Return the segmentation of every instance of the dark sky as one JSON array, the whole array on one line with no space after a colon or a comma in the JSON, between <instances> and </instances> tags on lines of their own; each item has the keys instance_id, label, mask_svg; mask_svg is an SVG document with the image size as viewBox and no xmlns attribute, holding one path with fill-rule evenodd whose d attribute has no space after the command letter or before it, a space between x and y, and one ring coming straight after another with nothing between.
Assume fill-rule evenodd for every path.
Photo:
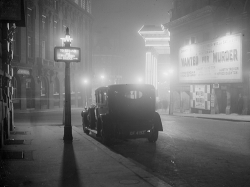
<instances>
[{"instance_id":1,"label":"dark sky","mask_svg":"<svg viewBox=\"0 0 250 187\"><path fill-rule=\"evenodd\" d=\"M94 20L93 28L94 38L94 44L97 37L101 37L104 42L103 45L105 45L105 41L115 39L120 42L120 50L113 49L114 53L125 56L125 61L126 65L124 71L128 78L134 79L139 76L143 76L144 72L145 54L145 50L144 41L138 33L139 29L144 25L160 25L169 22L168 10L171 9L172 4L172 0L92 0L92 13Z\"/></svg>"}]
</instances>

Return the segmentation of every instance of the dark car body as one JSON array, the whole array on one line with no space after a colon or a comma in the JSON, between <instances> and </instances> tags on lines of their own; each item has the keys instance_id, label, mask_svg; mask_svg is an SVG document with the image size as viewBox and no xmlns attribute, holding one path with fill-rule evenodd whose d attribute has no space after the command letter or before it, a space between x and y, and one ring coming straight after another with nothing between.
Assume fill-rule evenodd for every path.
<instances>
[{"instance_id":1,"label":"dark car body","mask_svg":"<svg viewBox=\"0 0 250 187\"><path fill-rule=\"evenodd\" d=\"M118 84L116 85L112 85L105 87L101 87L95 90L96 101L96 105L82 112L83 122L83 126L84 132L89 133L89 131L96 130L97 135L102 137L105 142L114 138L126 139L137 138L148 138L150 142L155 142L158 137L158 131L163 131L161 120L159 114L155 110L156 99L155 94L155 90L154 86L146 84Z\"/></svg>"}]
</instances>

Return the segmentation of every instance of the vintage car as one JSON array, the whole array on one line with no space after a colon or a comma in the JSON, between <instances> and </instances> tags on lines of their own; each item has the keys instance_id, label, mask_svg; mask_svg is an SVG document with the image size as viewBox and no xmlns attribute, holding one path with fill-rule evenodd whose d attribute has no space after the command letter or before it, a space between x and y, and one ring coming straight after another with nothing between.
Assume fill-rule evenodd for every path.
<instances>
[{"instance_id":1,"label":"vintage car","mask_svg":"<svg viewBox=\"0 0 250 187\"><path fill-rule=\"evenodd\" d=\"M147 84L117 84L105 87L101 87L95 90L96 104L93 106L84 110L81 114L82 118L83 131L87 134L91 131L101 138L104 144L110 144L113 140L118 139L123 139L146 138L151 142L156 142L158 138L158 131L163 131L161 119L159 114L155 111L156 99L155 94L155 90L154 86Z\"/></svg>"}]
</instances>

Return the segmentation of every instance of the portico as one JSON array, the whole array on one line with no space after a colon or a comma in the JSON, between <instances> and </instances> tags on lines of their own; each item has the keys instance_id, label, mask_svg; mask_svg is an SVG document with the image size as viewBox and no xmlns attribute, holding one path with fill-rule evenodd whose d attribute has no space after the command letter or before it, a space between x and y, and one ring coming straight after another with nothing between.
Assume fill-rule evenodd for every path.
<instances>
[{"instance_id":1,"label":"portico","mask_svg":"<svg viewBox=\"0 0 250 187\"><path fill-rule=\"evenodd\" d=\"M168 30L164 30L163 26L148 25L144 25L138 32L144 40L145 42L146 51L145 66L145 83L154 85L157 91L157 96L159 100L159 96L163 90L159 87L161 83L165 82L168 84L163 86L170 88L169 87L169 81L164 80L164 76L162 79L162 76L164 72L163 71L169 68L170 68L170 61L169 59L170 49L169 45L170 37ZM169 93L162 93L162 95L166 95Z\"/></svg>"}]
</instances>

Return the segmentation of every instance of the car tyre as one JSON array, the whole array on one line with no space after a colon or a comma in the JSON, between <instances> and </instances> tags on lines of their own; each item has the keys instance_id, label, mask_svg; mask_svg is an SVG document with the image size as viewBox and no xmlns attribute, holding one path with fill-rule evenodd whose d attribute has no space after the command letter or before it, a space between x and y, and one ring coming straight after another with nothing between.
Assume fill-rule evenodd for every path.
<instances>
[{"instance_id":1,"label":"car tyre","mask_svg":"<svg viewBox=\"0 0 250 187\"><path fill-rule=\"evenodd\" d=\"M109 134L108 136L102 128L101 132L101 136L102 142L103 144L108 146L111 145L111 137L110 139Z\"/></svg>"},{"instance_id":2,"label":"car tyre","mask_svg":"<svg viewBox=\"0 0 250 187\"><path fill-rule=\"evenodd\" d=\"M157 141L158 137L158 130L154 128L153 127L150 131L150 136L148 137L148 141L151 143L153 143Z\"/></svg>"}]
</instances>

